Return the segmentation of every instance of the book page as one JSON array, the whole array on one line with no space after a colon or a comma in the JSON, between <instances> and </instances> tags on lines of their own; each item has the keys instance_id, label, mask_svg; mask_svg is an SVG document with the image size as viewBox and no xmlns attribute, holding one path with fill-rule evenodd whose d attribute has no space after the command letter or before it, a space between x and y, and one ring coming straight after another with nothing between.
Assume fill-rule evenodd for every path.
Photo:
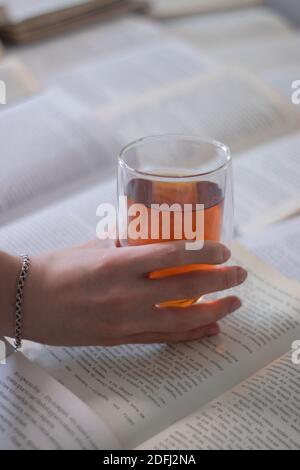
<instances>
[{"instance_id":1,"label":"book page","mask_svg":"<svg viewBox=\"0 0 300 470\"><path fill-rule=\"evenodd\" d=\"M82 450L113 449L120 448L118 441L104 423L92 413L90 409L70 392L40 369L29 361L20 353L14 353L8 357L5 364L0 365L0 450Z\"/></svg>"},{"instance_id":2,"label":"book page","mask_svg":"<svg viewBox=\"0 0 300 470\"><path fill-rule=\"evenodd\" d=\"M96 209L100 203L106 203L113 204L116 208L117 198L117 186L114 178L100 184L96 184L89 189L84 190L49 206L30 215L24 216L17 220L4 226L0 231L0 250L17 254L25 252L31 255L37 255L41 253L67 248L78 245L92 240L96 238L96 227L98 220L96 216Z\"/></svg>"},{"instance_id":3,"label":"book page","mask_svg":"<svg viewBox=\"0 0 300 470\"><path fill-rule=\"evenodd\" d=\"M109 171L115 171L115 162L113 158L119 153L119 146L114 143L114 139L107 129L101 129L95 118L86 112L86 108L74 99L57 90L50 90L40 94L24 103L9 109L0 114L0 139L2 143L2 157L0 179L0 224L6 223L22 215L37 209L53 200L57 200L79 188L89 185L92 180L99 183L105 179Z\"/></svg>"},{"instance_id":4,"label":"book page","mask_svg":"<svg viewBox=\"0 0 300 470\"><path fill-rule=\"evenodd\" d=\"M300 413L299 395L300 381L300 366L292 363L292 354L288 353L235 388L193 414L172 426L168 429L139 447L139 450L151 449L174 450L174 449L183 450L188 449L199 450L299 450L300 444L300 427L299 423Z\"/></svg>"},{"instance_id":5,"label":"book page","mask_svg":"<svg viewBox=\"0 0 300 470\"><path fill-rule=\"evenodd\" d=\"M233 387L289 350L293 341L300 337L300 295L299 284L288 280L247 253L241 247L236 247L234 253L234 261L246 267L250 274L247 283L233 292L242 298L244 306L240 311L228 317L221 322L222 333L217 337L202 341L172 345L130 345L112 348L95 347L85 348L66 348L44 347L28 343L24 347L25 354L68 388L97 413L113 431L125 448L135 447L182 418L186 416Z\"/></svg>"},{"instance_id":6,"label":"book page","mask_svg":"<svg viewBox=\"0 0 300 470\"><path fill-rule=\"evenodd\" d=\"M162 39L153 45L136 46L125 52L113 54L108 58L101 58L91 61L86 61L81 65L69 71L58 75L47 81L47 85L56 87L71 94L93 109L97 107L118 103L133 96L140 95L163 86L167 86L177 81L206 71L213 67L213 63L202 54L178 40Z\"/></svg>"},{"instance_id":7,"label":"book page","mask_svg":"<svg viewBox=\"0 0 300 470\"><path fill-rule=\"evenodd\" d=\"M199 75L160 89L120 104L99 110L99 116L103 123L115 129L115 135L122 146L143 136L169 133L181 133L220 141L226 144L235 152L299 129L299 115L292 104L251 76L240 71L218 69L213 72Z\"/></svg>"},{"instance_id":8,"label":"book page","mask_svg":"<svg viewBox=\"0 0 300 470\"><path fill-rule=\"evenodd\" d=\"M262 40L270 35L281 35L288 34L293 31L286 18L267 8L260 7L243 10L239 10L200 16L194 16L181 18L168 21L164 26L168 32L178 37L186 40L202 50L209 50L212 48L227 47L232 44L240 43L241 41L250 40L258 38Z\"/></svg>"},{"instance_id":9,"label":"book page","mask_svg":"<svg viewBox=\"0 0 300 470\"><path fill-rule=\"evenodd\" d=\"M4 82L6 87L6 105L10 105L24 98L34 94L40 90L40 85L28 69L20 62L16 58L10 57L0 61L0 80ZM0 108L1 111L6 110L2 105Z\"/></svg>"},{"instance_id":10,"label":"book page","mask_svg":"<svg viewBox=\"0 0 300 470\"><path fill-rule=\"evenodd\" d=\"M160 40L162 36L159 27L150 21L137 17L129 16L125 18L89 26L88 28L69 33L27 46L25 45L20 48L10 48L30 69L39 80L45 83L52 77L86 61L88 62L103 57L108 57L113 53L120 51L124 51L133 46L145 44Z\"/></svg>"},{"instance_id":11,"label":"book page","mask_svg":"<svg viewBox=\"0 0 300 470\"><path fill-rule=\"evenodd\" d=\"M245 236L281 219L294 214L300 210L300 161L299 156L300 134L298 133L288 137L276 140L270 143L239 155L233 163L235 187L235 207L237 227L239 232Z\"/></svg>"},{"instance_id":12,"label":"book page","mask_svg":"<svg viewBox=\"0 0 300 470\"><path fill-rule=\"evenodd\" d=\"M220 60L225 66L239 66L246 70L256 73L262 74L266 72L270 72L272 69L276 69L298 65L300 60L300 33L294 32L293 34L273 36L262 38L252 39L227 46L214 49L210 51L212 55L216 60Z\"/></svg>"},{"instance_id":13,"label":"book page","mask_svg":"<svg viewBox=\"0 0 300 470\"><path fill-rule=\"evenodd\" d=\"M258 256L265 262L269 264L286 276L294 279L300 281L300 216L298 215L297 217L289 219L281 223L272 226L263 231L258 234L244 238L240 241L248 248Z\"/></svg>"},{"instance_id":14,"label":"book page","mask_svg":"<svg viewBox=\"0 0 300 470\"><path fill-rule=\"evenodd\" d=\"M188 14L203 13L208 13L217 10L222 10L234 8L245 7L261 4L263 0L191 0L175 0L150 0L150 12L154 17L163 18Z\"/></svg>"}]
</instances>

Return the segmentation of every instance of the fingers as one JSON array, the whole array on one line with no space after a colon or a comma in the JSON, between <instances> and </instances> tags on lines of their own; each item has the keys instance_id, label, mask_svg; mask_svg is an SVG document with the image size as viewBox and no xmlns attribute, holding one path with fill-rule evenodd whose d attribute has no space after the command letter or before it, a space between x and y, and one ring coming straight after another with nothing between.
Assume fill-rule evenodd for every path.
<instances>
[{"instance_id":1,"label":"fingers","mask_svg":"<svg viewBox=\"0 0 300 470\"><path fill-rule=\"evenodd\" d=\"M204 269L186 273L157 280L144 279L144 295L154 300L155 305L162 302L175 300L199 298L204 295L215 292L221 291L235 287L243 283L247 277L247 273L242 267L224 267L226 268Z\"/></svg>"},{"instance_id":2,"label":"fingers","mask_svg":"<svg viewBox=\"0 0 300 470\"><path fill-rule=\"evenodd\" d=\"M116 337L142 334L155 333L161 334L168 333L181 333L201 328L206 328L208 325L217 323L229 314L234 312L241 307L241 302L239 298L235 296L231 296L216 301L204 302L185 308L164 308L154 307L150 310L143 313L142 317L137 317L134 322L126 323L127 328L123 330L123 334L116 335Z\"/></svg>"},{"instance_id":3,"label":"fingers","mask_svg":"<svg viewBox=\"0 0 300 470\"><path fill-rule=\"evenodd\" d=\"M226 298L215 301L199 303L187 308L156 308L154 312L151 316L152 323L149 327L150 331L167 332L171 333L189 331L201 328L205 328L211 324L217 323L229 314L234 312L241 307L241 302L237 296L231 296Z\"/></svg>"},{"instance_id":4,"label":"fingers","mask_svg":"<svg viewBox=\"0 0 300 470\"><path fill-rule=\"evenodd\" d=\"M228 248L218 243L210 241L205 242L204 247L200 250L195 250L191 251L186 249L186 242L182 241L172 242L153 244L136 247L126 248L130 263L138 273L139 272L145 274L158 270L195 264L212 264L212 265L225 263L230 257L230 252Z\"/></svg>"},{"instance_id":5,"label":"fingers","mask_svg":"<svg viewBox=\"0 0 300 470\"><path fill-rule=\"evenodd\" d=\"M167 333L145 333L147 334L129 336L122 339L116 341L114 345L123 344L149 344L170 343L174 343L192 341L203 339L207 337L215 336L219 334L220 330L219 326L215 324L211 324L206 327L199 328L194 330L185 332Z\"/></svg>"}]
</instances>

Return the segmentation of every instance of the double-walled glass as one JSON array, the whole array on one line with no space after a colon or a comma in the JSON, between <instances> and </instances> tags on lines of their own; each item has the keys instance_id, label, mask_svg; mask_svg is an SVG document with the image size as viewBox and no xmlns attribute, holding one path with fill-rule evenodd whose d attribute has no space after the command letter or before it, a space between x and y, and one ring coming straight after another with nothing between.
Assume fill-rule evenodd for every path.
<instances>
[{"instance_id":1,"label":"double-walled glass","mask_svg":"<svg viewBox=\"0 0 300 470\"><path fill-rule=\"evenodd\" d=\"M231 242L233 230L233 198L232 165L230 151L224 144L214 141L205 141L194 136L176 135L164 135L143 138L126 146L119 156L118 181L119 211L119 238L121 246L130 246L178 240L186 240L186 249L201 249L201 242L208 240L222 242L226 244ZM152 273L151 277L161 277L204 268L200 265L185 266ZM174 303L172 305L188 306L196 300L192 299Z\"/></svg>"}]
</instances>

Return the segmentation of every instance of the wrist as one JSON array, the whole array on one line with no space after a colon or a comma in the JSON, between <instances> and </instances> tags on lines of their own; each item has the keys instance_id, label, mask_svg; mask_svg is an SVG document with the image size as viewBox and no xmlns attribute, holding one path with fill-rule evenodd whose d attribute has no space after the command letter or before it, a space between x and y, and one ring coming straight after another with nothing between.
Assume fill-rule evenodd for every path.
<instances>
[{"instance_id":1,"label":"wrist","mask_svg":"<svg viewBox=\"0 0 300 470\"><path fill-rule=\"evenodd\" d=\"M13 256L6 253L0 252L0 335L5 336L14 337L15 327L15 316L16 294L17 282L21 267L21 258Z\"/></svg>"}]
</instances>

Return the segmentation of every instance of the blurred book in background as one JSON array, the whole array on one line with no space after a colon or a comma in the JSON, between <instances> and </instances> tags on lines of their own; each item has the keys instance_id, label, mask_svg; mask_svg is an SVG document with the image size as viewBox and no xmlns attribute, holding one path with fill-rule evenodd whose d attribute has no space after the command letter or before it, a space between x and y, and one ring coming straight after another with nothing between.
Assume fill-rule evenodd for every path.
<instances>
[{"instance_id":1,"label":"blurred book in background","mask_svg":"<svg viewBox=\"0 0 300 470\"><path fill-rule=\"evenodd\" d=\"M41 2L37 2L34 0L5 0L1 2L0 17L0 33L1 37L10 42L18 42L16 43L30 42L48 37L79 27L115 16L137 10L144 10L146 3L132 0L48 0Z\"/></svg>"},{"instance_id":2,"label":"blurred book in background","mask_svg":"<svg viewBox=\"0 0 300 470\"><path fill-rule=\"evenodd\" d=\"M285 35L291 35L294 31L291 25L287 19L270 8L262 7L254 7L256 8L240 9L206 15L195 15L177 18L164 22L164 28L173 35L190 43L201 51L213 53L215 49L221 49L233 47L240 45L251 43L255 40L265 41L270 37L282 37Z\"/></svg>"},{"instance_id":3,"label":"blurred book in background","mask_svg":"<svg viewBox=\"0 0 300 470\"><path fill-rule=\"evenodd\" d=\"M151 16L158 19L166 19L179 16L209 13L216 11L261 5L264 3L263 0L162 0L148 0L149 4L149 11Z\"/></svg>"}]
</instances>

